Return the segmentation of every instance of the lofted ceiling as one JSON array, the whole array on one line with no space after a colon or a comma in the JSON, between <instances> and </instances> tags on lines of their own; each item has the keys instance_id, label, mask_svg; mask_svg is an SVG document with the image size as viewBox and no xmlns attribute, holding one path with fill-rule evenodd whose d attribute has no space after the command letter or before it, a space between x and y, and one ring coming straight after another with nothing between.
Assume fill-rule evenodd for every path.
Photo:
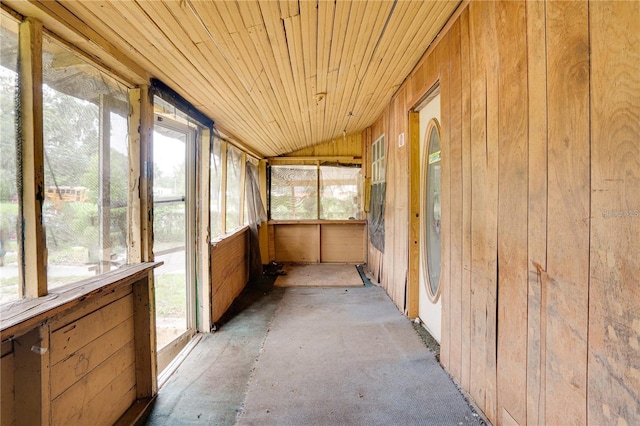
<instances>
[{"instance_id":1,"label":"lofted ceiling","mask_svg":"<svg viewBox=\"0 0 640 426\"><path fill-rule=\"evenodd\" d=\"M233 135L261 156L275 156L360 132L376 119L458 5L460 1L302 1L260 1L148 0L92 1L60 0L30 3L21 14L36 10L69 22L62 23L81 35L78 46L87 50L97 44L114 56L124 57L129 64L136 64L135 72L160 79L211 118L226 132ZM25 2L6 1L18 10Z\"/></svg>"}]
</instances>

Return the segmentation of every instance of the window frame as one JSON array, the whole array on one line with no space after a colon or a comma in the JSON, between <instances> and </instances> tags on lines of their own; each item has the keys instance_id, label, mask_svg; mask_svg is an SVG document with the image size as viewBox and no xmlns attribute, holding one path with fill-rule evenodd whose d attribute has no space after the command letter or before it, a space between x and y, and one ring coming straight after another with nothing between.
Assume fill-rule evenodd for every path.
<instances>
[{"instance_id":1,"label":"window frame","mask_svg":"<svg viewBox=\"0 0 640 426\"><path fill-rule=\"evenodd\" d=\"M315 165L293 163L280 163L270 166L268 174L268 217L270 221L277 222L288 222L292 221L301 222L314 222L323 221L327 222L345 220L362 220L360 219L325 219L321 218L322 209L321 204L322 197L321 193L322 185L321 170L323 166L317 161ZM316 207L315 218L309 219L273 219L272 214L272 186L273 184L272 175L274 167L286 167L290 168L301 167L311 168L315 166L316 172ZM358 190L360 198L359 209L357 216L364 217L364 190L363 186L364 178L363 174L364 170L362 166L354 163L351 167L342 165L327 165L323 167L335 167L356 168L360 171L362 178L362 182L358 185Z\"/></svg>"},{"instance_id":2,"label":"window frame","mask_svg":"<svg viewBox=\"0 0 640 426\"><path fill-rule=\"evenodd\" d=\"M386 182L386 167L385 144L385 134L381 134L371 145L371 184Z\"/></svg>"},{"instance_id":3,"label":"window frame","mask_svg":"<svg viewBox=\"0 0 640 426\"><path fill-rule=\"evenodd\" d=\"M22 18L11 14L2 9L2 18L11 18L18 22L19 28L18 56L19 62L18 72L20 84L19 88L20 108L15 111L21 122L22 134L17 143L22 153L19 165L22 176L18 193L19 213L18 221L23 225L18 231L19 251L22 255L22 260L19 264L19 299L44 297L49 293L49 280L47 276L47 248L43 212L43 204L47 193L44 176L43 94L43 42L45 35L91 66L113 79L125 89L129 112L126 117L128 129L126 154L129 165L127 184L126 242L127 264L139 263L148 257L143 254L144 224L135 218L141 208L141 196L132 196L133 188L141 187L141 195L144 178L142 170L138 165L144 144L141 140L142 130L134 136L131 130L143 126L144 116L152 110L147 106L137 106L135 102L145 98L144 90L114 74L83 52L73 47L45 29L40 21L31 17ZM55 292L65 291L85 283L87 279L81 279L55 288Z\"/></svg>"},{"instance_id":4,"label":"window frame","mask_svg":"<svg viewBox=\"0 0 640 426\"><path fill-rule=\"evenodd\" d=\"M427 125L425 133L425 142L422 155L421 179L421 183L426 186L421 191L421 211L420 232L421 250L423 254L421 260L424 273L426 291L429 298L432 303L437 303L440 297L442 290L441 265L439 265L438 283L435 292L433 290L429 265L429 244L427 240L427 227L431 216L428 211L428 202L429 198L426 194L428 177L431 146L431 136L433 131L436 131L440 144L441 138L441 130L439 122L436 118L431 118ZM440 253L442 253L442 239L440 242ZM441 153L438 161L441 162ZM443 188L440 185L440 194Z\"/></svg>"}]
</instances>

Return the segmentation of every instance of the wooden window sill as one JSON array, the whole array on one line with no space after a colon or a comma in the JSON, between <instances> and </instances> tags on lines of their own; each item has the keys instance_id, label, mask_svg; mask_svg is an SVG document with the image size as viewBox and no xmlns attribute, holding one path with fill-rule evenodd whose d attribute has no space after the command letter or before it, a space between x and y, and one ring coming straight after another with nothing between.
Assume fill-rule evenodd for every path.
<instances>
[{"instance_id":1,"label":"wooden window sill","mask_svg":"<svg viewBox=\"0 0 640 426\"><path fill-rule=\"evenodd\" d=\"M86 299L96 297L110 292L122 286L130 285L146 277L150 270L163 264L163 262L148 262L139 264L127 265L110 272L56 288L47 295L39 298L23 299L0 306L0 340L4 340L22 335L53 316L67 311Z\"/></svg>"},{"instance_id":2,"label":"wooden window sill","mask_svg":"<svg viewBox=\"0 0 640 426\"><path fill-rule=\"evenodd\" d=\"M304 225L306 224L310 225L347 224L365 224L367 220L270 220L267 225L281 225L300 224Z\"/></svg>"}]
</instances>

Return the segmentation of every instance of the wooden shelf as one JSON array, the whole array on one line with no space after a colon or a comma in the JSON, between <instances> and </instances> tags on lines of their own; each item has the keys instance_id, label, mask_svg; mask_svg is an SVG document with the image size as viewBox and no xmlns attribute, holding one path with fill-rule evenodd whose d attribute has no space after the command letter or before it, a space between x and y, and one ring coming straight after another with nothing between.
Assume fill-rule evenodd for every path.
<instances>
[{"instance_id":1,"label":"wooden shelf","mask_svg":"<svg viewBox=\"0 0 640 426\"><path fill-rule=\"evenodd\" d=\"M114 271L60 287L52 291L48 295L37 298L20 300L0 307L0 340L17 337L33 329L36 325L53 316L67 311L86 299L104 294L112 291L117 287L129 285L145 276L150 270L163 264L163 262L149 262L132 265L126 265Z\"/></svg>"},{"instance_id":2,"label":"wooden shelf","mask_svg":"<svg viewBox=\"0 0 640 426\"><path fill-rule=\"evenodd\" d=\"M46 296L14 302L0 308L2 387L2 422L21 424L112 424L122 416L137 416L157 393L155 320L152 270L163 262L149 262L125 266L110 272L58 288ZM84 360L81 369L77 370L80 360ZM75 402L83 398L82 407Z\"/></svg>"},{"instance_id":3,"label":"wooden shelf","mask_svg":"<svg viewBox=\"0 0 640 426\"><path fill-rule=\"evenodd\" d=\"M337 224L335 225L344 224L365 224L367 220L270 220L267 225L290 225L294 224L299 225L326 225Z\"/></svg>"}]
</instances>

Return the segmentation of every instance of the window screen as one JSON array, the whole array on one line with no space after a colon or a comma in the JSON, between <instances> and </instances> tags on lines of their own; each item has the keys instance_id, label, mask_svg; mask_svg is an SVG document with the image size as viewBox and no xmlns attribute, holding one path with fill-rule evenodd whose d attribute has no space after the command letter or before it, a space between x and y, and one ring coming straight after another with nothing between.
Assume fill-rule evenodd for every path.
<instances>
[{"instance_id":1,"label":"window screen","mask_svg":"<svg viewBox=\"0 0 640 426\"><path fill-rule=\"evenodd\" d=\"M222 171L222 141L216 137L213 142L211 157L211 162L210 166L211 170L210 181L210 205L211 215L210 219L211 225L211 237L217 237L222 235L221 213L222 191L221 193Z\"/></svg>"},{"instance_id":2,"label":"window screen","mask_svg":"<svg viewBox=\"0 0 640 426\"><path fill-rule=\"evenodd\" d=\"M16 116L19 112L16 105L17 94L18 23L14 20L0 11L0 49L2 53L0 60L0 162L1 166L0 183L0 304L18 299L20 295L18 283L18 224L19 212L17 179L16 126Z\"/></svg>"},{"instance_id":3,"label":"window screen","mask_svg":"<svg viewBox=\"0 0 640 426\"><path fill-rule=\"evenodd\" d=\"M361 187L362 181L360 168L338 167L334 167L320 166L320 219L338 220L357 219L361 219Z\"/></svg>"},{"instance_id":4,"label":"window screen","mask_svg":"<svg viewBox=\"0 0 640 426\"><path fill-rule=\"evenodd\" d=\"M310 220L318 218L318 175L316 166L271 166L271 191L270 198L271 218L275 220Z\"/></svg>"},{"instance_id":5,"label":"window screen","mask_svg":"<svg viewBox=\"0 0 640 426\"><path fill-rule=\"evenodd\" d=\"M127 262L126 245L128 189L128 96L126 88L54 40L45 36L43 40L43 108L45 188L46 195L43 210L48 252L48 265L47 269L49 288L108 271Z\"/></svg>"},{"instance_id":6,"label":"window screen","mask_svg":"<svg viewBox=\"0 0 640 426\"><path fill-rule=\"evenodd\" d=\"M238 227L245 221L241 222L242 198L243 190L242 183L243 164L241 151L229 144L227 150L227 177L226 200L226 232L229 232Z\"/></svg>"}]
</instances>

